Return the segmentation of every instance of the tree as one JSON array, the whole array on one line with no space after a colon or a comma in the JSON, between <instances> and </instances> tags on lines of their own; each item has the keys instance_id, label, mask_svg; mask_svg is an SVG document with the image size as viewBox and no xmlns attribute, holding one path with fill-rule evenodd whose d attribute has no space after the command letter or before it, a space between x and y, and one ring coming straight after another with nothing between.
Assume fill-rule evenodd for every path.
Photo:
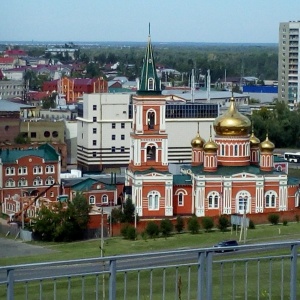
<instances>
[{"instance_id":1,"label":"tree","mask_svg":"<svg viewBox=\"0 0 300 300\"><path fill-rule=\"evenodd\" d=\"M149 222L148 222L145 230L149 237L152 238L158 237L159 233L159 228L157 224L155 222L151 221Z\"/></svg>"},{"instance_id":2,"label":"tree","mask_svg":"<svg viewBox=\"0 0 300 300\"><path fill-rule=\"evenodd\" d=\"M184 228L184 222L183 218L179 215L180 216L177 216L175 227L178 233L182 232Z\"/></svg>"},{"instance_id":3,"label":"tree","mask_svg":"<svg viewBox=\"0 0 300 300\"><path fill-rule=\"evenodd\" d=\"M123 209L123 215L122 222L129 223L133 222L135 217L135 206L134 206L130 197L129 196L124 204Z\"/></svg>"},{"instance_id":4,"label":"tree","mask_svg":"<svg viewBox=\"0 0 300 300\"><path fill-rule=\"evenodd\" d=\"M160 231L164 237L165 237L169 236L173 229L173 225L171 221L168 219L163 219L160 224Z\"/></svg>"},{"instance_id":5,"label":"tree","mask_svg":"<svg viewBox=\"0 0 300 300\"><path fill-rule=\"evenodd\" d=\"M188 219L188 230L193 234L195 234L199 232L200 226L199 221L198 223L198 218L195 216L193 216Z\"/></svg>"},{"instance_id":6,"label":"tree","mask_svg":"<svg viewBox=\"0 0 300 300\"><path fill-rule=\"evenodd\" d=\"M121 233L122 235L125 239L134 240L136 239L136 230L132 225L128 224L124 225L121 229Z\"/></svg>"},{"instance_id":7,"label":"tree","mask_svg":"<svg viewBox=\"0 0 300 300\"><path fill-rule=\"evenodd\" d=\"M40 210L32 226L34 233L35 231L36 236L43 240L48 241L55 241L59 242L62 241L66 242L83 239L84 233L87 228L89 220L89 215L90 207L87 202L86 198L81 194L77 193L73 200L73 201L66 204L60 202L56 203L51 209L44 207Z\"/></svg>"},{"instance_id":8,"label":"tree","mask_svg":"<svg viewBox=\"0 0 300 300\"><path fill-rule=\"evenodd\" d=\"M206 232L208 232L213 228L214 224L213 219L210 217L203 217L202 220L202 225Z\"/></svg>"},{"instance_id":9,"label":"tree","mask_svg":"<svg viewBox=\"0 0 300 300\"><path fill-rule=\"evenodd\" d=\"M42 106L45 109L56 108L56 99L57 93L53 93L48 97L43 99Z\"/></svg>"},{"instance_id":10,"label":"tree","mask_svg":"<svg viewBox=\"0 0 300 300\"><path fill-rule=\"evenodd\" d=\"M223 232L227 230L227 227L229 227L230 223L226 216L222 215L220 216L219 217L218 222L218 226L219 230Z\"/></svg>"},{"instance_id":11,"label":"tree","mask_svg":"<svg viewBox=\"0 0 300 300\"><path fill-rule=\"evenodd\" d=\"M268 221L273 225L277 225L279 221L279 215L277 214L269 214L268 217Z\"/></svg>"}]
</instances>

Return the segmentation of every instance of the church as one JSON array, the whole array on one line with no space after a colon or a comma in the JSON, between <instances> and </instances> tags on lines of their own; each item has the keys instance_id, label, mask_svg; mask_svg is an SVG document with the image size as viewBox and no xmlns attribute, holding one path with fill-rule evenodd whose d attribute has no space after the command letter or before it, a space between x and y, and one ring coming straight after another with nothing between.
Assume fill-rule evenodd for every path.
<instances>
[{"instance_id":1,"label":"church","mask_svg":"<svg viewBox=\"0 0 300 300\"><path fill-rule=\"evenodd\" d=\"M201 127L195 133L195 137L191 142L191 165L182 165L179 174L170 173L168 159L168 134L165 121L166 99L162 94L161 82L157 75L153 53L150 34L149 34L147 47L141 75L136 93L133 97L133 123L130 138L130 162L126 171L125 182L128 191L127 196L131 197L137 213L140 218L156 218L173 217L179 215L195 215L199 217L238 214L250 214L270 213L293 210L299 206L299 180L289 177L286 173L274 168L274 152L275 145L269 140L267 132L265 140L261 142L254 134L250 120L239 112L236 106L235 99L231 98L228 110L222 115L216 118L210 132L210 137L206 142L201 136Z\"/></svg>"}]
</instances>

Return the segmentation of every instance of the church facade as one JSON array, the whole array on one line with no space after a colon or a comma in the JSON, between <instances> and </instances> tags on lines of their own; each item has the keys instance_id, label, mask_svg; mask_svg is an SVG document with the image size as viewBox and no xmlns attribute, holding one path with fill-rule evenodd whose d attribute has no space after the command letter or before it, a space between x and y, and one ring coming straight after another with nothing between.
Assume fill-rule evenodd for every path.
<instances>
[{"instance_id":1,"label":"church facade","mask_svg":"<svg viewBox=\"0 0 300 300\"><path fill-rule=\"evenodd\" d=\"M274 145L269 139L267 133L265 140L261 142L253 133L251 121L239 112L232 97L227 112L215 119L213 126L210 130L210 138L206 142L201 136L201 127L191 142L191 148L192 164L181 166L180 174L174 174L169 171L168 156L168 135L165 124L165 116L166 98L161 93L161 83L156 72L151 39L149 34L148 43L143 68L136 95L133 96L133 107L134 111L132 132L130 138L130 162L126 172L125 185L130 188L132 201L140 218L161 218L182 215L195 215L199 217L238 214L257 214L293 210L299 206L299 180L291 178L284 172L274 168ZM215 133L213 140L212 129Z\"/></svg>"}]
</instances>

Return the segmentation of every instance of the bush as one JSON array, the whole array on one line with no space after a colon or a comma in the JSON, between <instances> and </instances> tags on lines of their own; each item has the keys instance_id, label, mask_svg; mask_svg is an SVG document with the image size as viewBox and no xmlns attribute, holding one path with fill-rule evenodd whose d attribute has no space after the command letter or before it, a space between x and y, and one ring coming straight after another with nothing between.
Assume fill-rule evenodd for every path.
<instances>
[{"instance_id":1,"label":"bush","mask_svg":"<svg viewBox=\"0 0 300 300\"><path fill-rule=\"evenodd\" d=\"M151 221L149 222L148 222L145 230L147 234L150 238L154 238L158 236L159 234L159 228L157 224L155 222Z\"/></svg>"},{"instance_id":2,"label":"bush","mask_svg":"<svg viewBox=\"0 0 300 300\"><path fill-rule=\"evenodd\" d=\"M199 221L198 223L198 218L195 216L194 216L188 219L188 230L193 234L195 234L199 232L200 226Z\"/></svg>"},{"instance_id":3,"label":"bush","mask_svg":"<svg viewBox=\"0 0 300 300\"><path fill-rule=\"evenodd\" d=\"M288 221L284 219L283 221L283 225L286 226L288 225Z\"/></svg>"},{"instance_id":4,"label":"bush","mask_svg":"<svg viewBox=\"0 0 300 300\"><path fill-rule=\"evenodd\" d=\"M202 221L202 225L206 232L208 232L213 228L214 224L213 219L210 217L203 217L201 221Z\"/></svg>"},{"instance_id":5,"label":"bush","mask_svg":"<svg viewBox=\"0 0 300 300\"><path fill-rule=\"evenodd\" d=\"M218 220L218 228L220 231L225 232L229 226L230 224L230 223L226 216L222 215L221 215Z\"/></svg>"},{"instance_id":6,"label":"bush","mask_svg":"<svg viewBox=\"0 0 300 300\"><path fill-rule=\"evenodd\" d=\"M124 225L121 229L121 234L125 239L134 240L135 240L137 235L136 233L136 229L132 226L133 225L128 224Z\"/></svg>"},{"instance_id":7,"label":"bush","mask_svg":"<svg viewBox=\"0 0 300 300\"><path fill-rule=\"evenodd\" d=\"M273 225L277 225L279 221L279 215L277 214L269 214L268 217L268 221Z\"/></svg>"},{"instance_id":8,"label":"bush","mask_svg":"<svg viewBox=\"0 0 300 300\"><path fill-rule=\"evenodd\" d=\"M181 216L177 216L175 227L177 232L179 233L183 231L184 227L184 221L182 217Z\"/></svg>"},{"instance_id":9,"label":"bush","mask_svg":"<svg viewBox=\"0 0 300 300\"><path fill-rule=\"evenodd\" d=\"M160 226L160 230L163 236L165 237L169 236L173 229L173 225L171 221L169 219L165 219L161 221Z\"/></svg>"},{"instance_id":10,"label":"bush","mask_svg":"<svg viewBox=\"0 0 300 300\"><path fill-rule=\"evenodd\" d=\"M255 225L253 221L251 219L249 222L249 229L255 229Z\"/></svg>"}]
</instances>

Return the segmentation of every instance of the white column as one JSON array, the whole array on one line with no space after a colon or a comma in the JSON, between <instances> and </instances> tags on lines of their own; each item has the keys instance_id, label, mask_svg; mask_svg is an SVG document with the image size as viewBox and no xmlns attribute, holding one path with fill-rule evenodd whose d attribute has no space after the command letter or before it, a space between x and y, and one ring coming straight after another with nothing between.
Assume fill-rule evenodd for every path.
<instances>
[{"instance_id":1,"label":"white column","mask_svg":"<svg viewBox=\"0 0 300 300\"><path fill-rule=\"evenodd\" d=\"M172 196L172 187L173 187L172 183L166 183L165 190L165 216L173 216Z\"/></svg>"}]
</instances>

